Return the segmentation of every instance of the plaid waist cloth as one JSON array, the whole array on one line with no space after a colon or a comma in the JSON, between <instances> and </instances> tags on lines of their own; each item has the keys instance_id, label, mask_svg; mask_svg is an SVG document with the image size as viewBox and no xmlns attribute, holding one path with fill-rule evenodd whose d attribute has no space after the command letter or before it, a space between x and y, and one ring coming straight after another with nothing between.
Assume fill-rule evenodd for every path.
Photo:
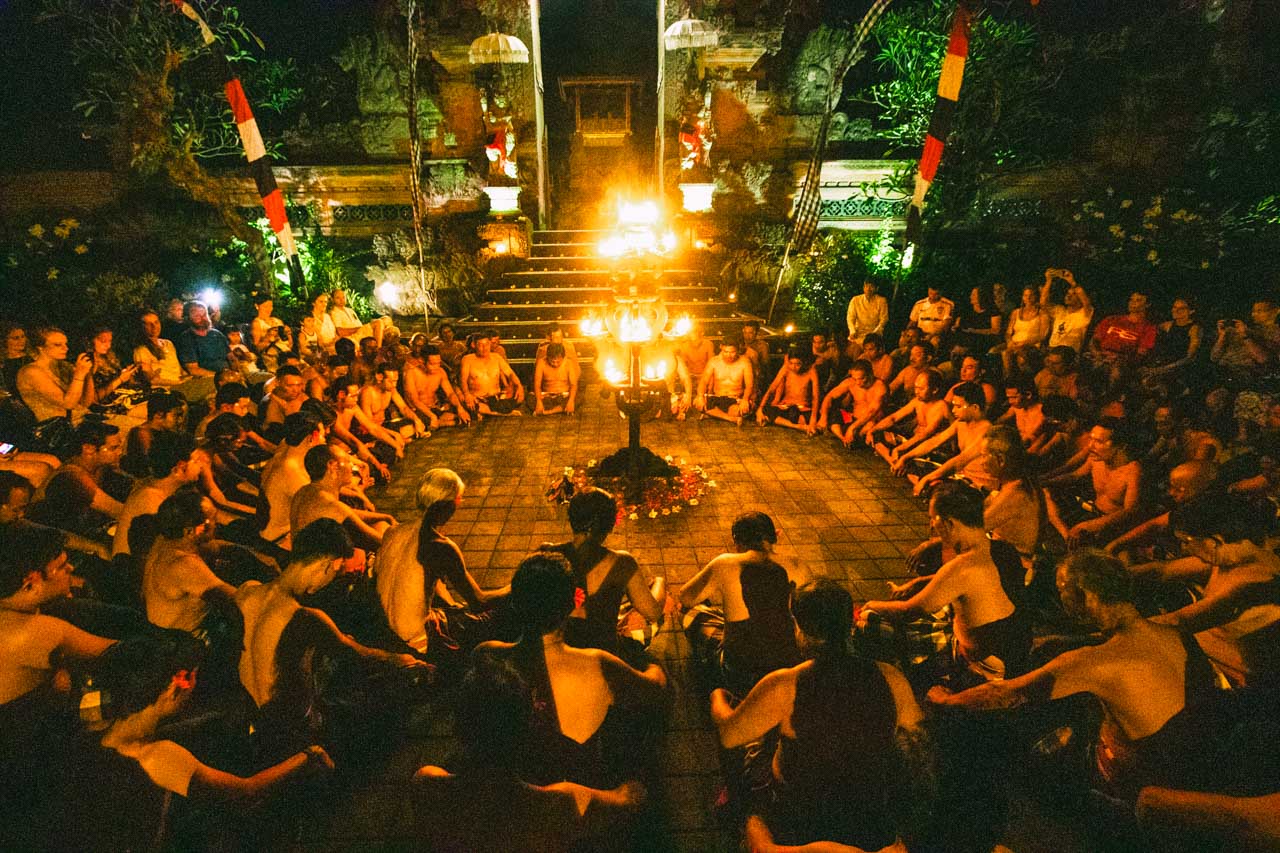
<instances>
[{"instance_id":1,"label":"plaid waist cloth","mask_svg":"<svg viewBox=\"0 0 1280 853\"><path fill-rule=\"evenodd\" d=\"M904 666L916 666L945 653L949 656L953 640L950 608L945 608L930 616L906 622L889 621L873 611L864 611L860 624L855 627L855 635L858 641L876 650L878 658L883 655L898 659Z\"/></svg>"}]
</instances>

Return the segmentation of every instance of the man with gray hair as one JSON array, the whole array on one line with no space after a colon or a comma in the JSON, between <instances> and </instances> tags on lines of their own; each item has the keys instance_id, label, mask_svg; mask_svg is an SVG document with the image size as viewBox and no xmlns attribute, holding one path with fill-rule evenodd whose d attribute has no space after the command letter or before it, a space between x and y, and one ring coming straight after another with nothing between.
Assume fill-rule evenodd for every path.
<instances>
[{"instance_id":1,"label":"man with gray hair","mask_svg":"<svg viewBox=\"0 0 1280 853\"><path fill-rule=\"evenodd\" d=\"M393 631L420 654L437 661L441 656L468 651L476 644L489 638L488 612L508 595L509 585L496 590L483 591L467 569L460 548L441 531L461 503L465 485L456 472L445 468L430 468L417 484L416 503L423 513L419 519L392 527L384 536L375 574L377 591ZM450 592L459 595L466 603L461 606Z\"/></svg>"}]
</instances>

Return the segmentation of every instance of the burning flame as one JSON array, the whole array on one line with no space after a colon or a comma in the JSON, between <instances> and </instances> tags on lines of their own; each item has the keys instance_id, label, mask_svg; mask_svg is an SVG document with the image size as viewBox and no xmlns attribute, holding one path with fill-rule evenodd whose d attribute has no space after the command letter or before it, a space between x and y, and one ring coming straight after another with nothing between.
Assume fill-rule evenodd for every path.
<instances>
[{"instance_id":1,"label":"burning flame","mask_svg":"<svg viewBox=\"0 0 1280 853\"><path fill-rule=\"evenodd\" d=\"M693 320L687 315L683 315L676 319L672 326L671 330L668 334L669 337L677 338L686 336L693 330Z\"/></svg>"},{"instance_id":2,"label":"burning flame","mask_svg":"<svg viewBox=\"0 0 1280 853\"><path fill-rule=\"evenodd\" d=\"M670 252L676 249L677 245L678 245L676 235L670 231L666 231L661 238L661 245L664 252Z\"/></svg>"},{"instance_id":3,"label":"burning flame","mask_svg":"<svg viewBox=\"0 0 1280 853\"><path fill-rule=\"evenodd\" d=\"M646 363L643 368L642 375L642 379L646 381L659 381L666 378L668 371L668 364L664 359L659 361Z\"/></svg>"},{"instance_id":4,"label":"burning flame","mask_svg":"<svg viewBox=\"0 0 1280 853\"><path fill-rule=\"evenodd\" d=\"M648 342L653 336L653 330L648 318L637 312L627 310L619 317L618 326L618 337L622 342L635 343L641 343Z\"/></svg>"},{"instance_id":5,"label":"burning flame","mask_svg":"<svg viewBox=\"0 0 1280 853\"><path fill-rule=\"evenodd\" d=\"M600 318L588 315L582 318L579 323L579 328L584 337L594 338L603 336L606 332L606 328L604 322Z\"/></svg>"},{"instance_id":6,"label":"burning flame","mask_svg":"<svg viewBox=\"0 0 1280 853\"><path fill-rule=\"evenodd\" d=\"M622 226L653 226L660 220L660 212L658 206L655 201L631 202L619 200L618 221Z\"/></svg>"},{"instance_id":7,"label":"burning flame","mask_svg":"<svg viewBox=\"0 0 1280 853\"><path fill-rule=\"evenodd\" d=\"M613 385L621 385L625 383L627 378L625 373L611 358L605 362L602 372L604 377L607 382Z\"/></svg>"}]
</instances>

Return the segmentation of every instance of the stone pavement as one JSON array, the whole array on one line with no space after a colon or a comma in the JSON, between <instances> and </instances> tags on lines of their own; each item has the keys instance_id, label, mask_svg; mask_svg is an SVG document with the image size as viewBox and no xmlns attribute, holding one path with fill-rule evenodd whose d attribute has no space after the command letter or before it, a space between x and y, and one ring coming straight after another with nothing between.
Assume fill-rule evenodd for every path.
<instances>
[{"instance_id":1,"label":"stone pavement","mask_svg":"<svg viewBox=\"0 0 1280 853\"><path fill-rule=\"evenodd\" d=\"M658 519L623 520L609 544L630 551L650 574L663 574L676 589L712 557L731 548L730 524L742 512L755 509L770 513L779 529L779 553L805 563L813 574L847 583L857 601L886 593L885 580L904 576L903 557L927 535L927 515L904 481L894 479L868 449L845 450L834 439L773 427L693 419L680 423L667 420L645 424L641 439L651 450L702 466L717 485L698 505ZM576 416L493 418L467 429L444 429L410 447L396 478L379 499L379 506L403 519L414 516L413 491L420 473L440 465L456 470L467 484L462 506L444 530L462 547L468 565L483 587L505 585L519 561L540 543L569 537L565 508L548 503L543 493L564 467L601 458L626 443L626 425L611 400L602 400L594 383L582 395L582 404ZM737 850L737 839L719 830L711 810L720 782L716 741L706 710L706 697L695 684L686 639L677 631L663 630L650 649L667 669L673 696L663 760L666 791L655 793L667 832L654 849L692 852ZM382 782L329 813L301 843L305 849L402 849L425 841L407 838L402 786L419 764L445 761L454 747L447 718L424 720L421 734L380 773Z\"/></svg>"}]
</instances>

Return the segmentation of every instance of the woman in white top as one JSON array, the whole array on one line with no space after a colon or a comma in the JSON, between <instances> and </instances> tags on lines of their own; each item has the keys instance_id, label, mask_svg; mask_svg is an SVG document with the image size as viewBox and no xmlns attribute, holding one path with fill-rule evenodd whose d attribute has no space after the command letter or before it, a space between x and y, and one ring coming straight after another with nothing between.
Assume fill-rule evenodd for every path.
<instances>
[{"instance_id":1,"label":"woman in white top","mask_svg":"<svg viewBox=\"0 0 1280 853\"><path fill-rule=\"evenodd\" d=\"M1093 315L1093 308L1090 298L1081 286L1077 284L1070 270L1049 268L1045 273L1045 280L1041 288L1041 306L1049 316L1050 329L1048 347L1069 346L1078 352L1082 350ZM1056 280L1061 281L1067 286L1060 299L1056 298L1057 288L1052 287Z\"/></svg>"},{"instance_id":2,"label":"woman in white top","mask_svg":"<svg viewBox=\"0 0 1280 853\"><path fill-rule=\"evenodd\" d=\"M1006 376L1012 372L1016 355L1019 350L1040 346L1049 331L1049 317L1039 304L1039 295L1033 285L1023 288L1021 305L1011 313L1008 325L1005 345L1001 354Z\"/></svg>"},{"instance_id":3,"label":"woman in white top","mask_svg":"<svg viewBox=\"0 0 1280 853\"><path fill-rule=\"evenodd\" d=\"M314 330L320 347L327 352L332 352L334 343L337 337L337 331L332 318L328 312L329 296L323 293L316 296L312 304L312 315L314 319Z\"/></svg>"}]
</instances>

